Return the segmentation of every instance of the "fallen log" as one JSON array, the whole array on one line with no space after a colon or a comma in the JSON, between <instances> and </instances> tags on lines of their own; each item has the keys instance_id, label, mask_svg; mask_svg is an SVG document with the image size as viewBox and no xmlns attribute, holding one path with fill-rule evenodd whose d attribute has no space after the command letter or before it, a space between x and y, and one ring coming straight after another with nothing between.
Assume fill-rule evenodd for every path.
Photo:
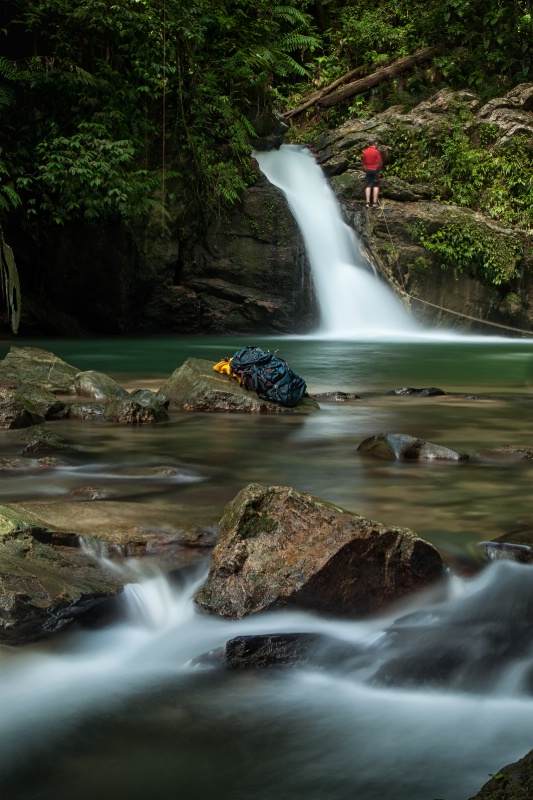
<instances>
[{"instance_id":1,"label":"fallen log","mask_svg":"<svg viewBox=\"0 0 533 800\"><path fill-rule=\"evenodd\" d=\"M384 82L392 79L411 68L431 59L433 57L438 54L440 48L436 47L430 48L423 48L411 56L402 57L388 66L382 68L375 72L358 80L352 82L332 93L315 100L315 104L321 107L330 107L340 102L353 96L367 91Z\"/></svg>"},{"instance_id":2,"label":"fallen log","mask_svg":"<svg viewBox=\"0 0 533 800\"><path fill-rule=\"evenodd\" d=\"M296 108L284 112L280 115L287 119L297 115L316 103L318 100L328 94L341 85L355 76L373 69L377 64L375 63L370 66L366 65L355 68L351 70L321 89L308 96L304 103ZM391 59L379 61L380 69L391 64L394 61Z\"/></svg>"}]
</instances>

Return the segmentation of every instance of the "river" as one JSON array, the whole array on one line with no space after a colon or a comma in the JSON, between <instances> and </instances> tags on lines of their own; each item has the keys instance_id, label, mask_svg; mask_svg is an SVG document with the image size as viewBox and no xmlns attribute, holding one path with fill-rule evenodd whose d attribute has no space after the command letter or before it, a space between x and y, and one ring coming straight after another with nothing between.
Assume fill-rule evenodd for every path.
<instances>
[{"instance_id":1,"label":"river","mask_svg":"<svg viewBox=\"0 0 533 800\"><path fill-rule=\"evenodd\" d=\"M127 586L122 619L101 629L83 629L19 650L0 648L0 779L5 800L165 800L179 796L191 800L466 800L498 769L533 748L532 658L529 644L501 660L502 648L487 638L487 629L498 631L512 648L521 634L516 625L533 608L533 574L529 567L494 561L478 575L453 577L448 599L412 598L423 632L389 652L381 646L394 615L353 623L299 614L272 614L235 623L202 615L190 602L195 587L203 581L208 565L203 561L178 584L151 569L144 574L141 563L138 582ZM137 504L140 520L147 511L168 522L171 507L180 521L216 524L226 503L248 482L294 486L380 522L411 528L438 547L452 567L473 562L479 555L478 543L529 525L533 463L503 461L487 451L505 444L532 445L529 425L533 387L533 345L532 341L425 334L338 341L330 338L177 337L130 339L12 341L47 348L78 368L103 370L129 388L156 388L189 355L216 361L248 343L278 350L306 380L311 394L335 390L357 393L360 399L342 403L321 401L321 412L307 417L185 413L172 409L169 423L134 428L99 422L57 421L46 424L79 445L81 452L72 468L1 479L1 501L62 501L74 487L103 484L113 489L113 501ZM362 649L362 663L262 673L228 673L195 664L195 659L241 633L294 631L320 631ZM461 464L395 463L360 456L355 448L363 438L382 431L407 433L469 453L471 460ZM418 663L410 681L392 686L374 679L385 662L411 658ZM134 470L157 464L180 466L182 479L139 479ZM385 392L405 386L442 388L447 395L427 398L397 397ZM436 667L445 647L461 654L461 668L440 678ZM6 431L0 439L0 455L14 454Z\"/></svg>"}]
</instances>

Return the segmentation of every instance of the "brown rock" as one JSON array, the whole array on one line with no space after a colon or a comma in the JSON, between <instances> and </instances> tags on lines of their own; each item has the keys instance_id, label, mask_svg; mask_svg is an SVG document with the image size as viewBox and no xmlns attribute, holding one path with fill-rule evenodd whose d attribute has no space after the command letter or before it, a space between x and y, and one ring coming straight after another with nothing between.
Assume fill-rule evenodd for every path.
<instances>
[{"instance_id":1,"label":"brown rock","mask_svg":"<svg viewBox=\"0 0 533 800\"><path fill-rule=\"evenodd\" d=\"M215 549L208 579L196 596L196 602L207 611L231 618L239 618L266 609L300 608L349 617L372 614L412 592L425 588L444 576L443 562L435 548L407 529L387 527L337 507L323 500L287 487L250 484L226 507L220 526L220 539Z\"/></svg>"}]
</instances>

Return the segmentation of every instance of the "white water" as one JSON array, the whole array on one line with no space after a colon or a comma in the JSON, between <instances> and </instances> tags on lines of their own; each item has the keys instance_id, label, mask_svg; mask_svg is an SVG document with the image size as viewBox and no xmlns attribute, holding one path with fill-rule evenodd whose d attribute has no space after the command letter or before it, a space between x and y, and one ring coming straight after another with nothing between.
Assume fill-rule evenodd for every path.
<instances>
[{"instance_id":1,"label":"white water","mask_svg":"<svg viewBox=\"0 0 533 800\"><path fill-rule=\"evenodd\" d=\"M279 150L253 153L261 169L270 182L282 190L301 231L310 263L321 315L320 335L340 339L415 333L419 329L389 287L368 271L353 232L343 221L338 203L321 170L308 150L294 145L282 145Z\"/></svg>"},{"instance_id":2,"label":"white water","mask_svg":"<svg viewBox=\"0 0 533 800\"><path fill-rule=\"evenodd\" d=\"M533 570L516 564L496 561L474 580L460 581L448 601L424 608L415 602L415 616L404 621L398 641L385 632L392 619L344 623L301 613L268 614L233 623L198 613L190 598L205 576L205 570L176 587L159 573L126 588L123 621L103 630L77 633L59 648L43 645L24 651L0 651L0 779L20 772L19 789L10 783L8 800L94 800L138 800L185 796L190 800L305 800L345 800L355 797L365 800L465 800L502 766L520 757L533 745L533 699L523 686L533 667L530 643L499 663L502 638L512 644L516 623L527 619L533 601ZM199 667L193 660L239 634L315 630L358 650L352 662L264 673L226 673L209 666ZM424 670L433 682L413 681L394 687L375 682L373 676L381 666L402 660L429 660ZM439 684L430 661L438 665L449 650L465 657L459 669ZM38 792L28 793L24 782L39 759L55 766L40 779ZM149 694L155 699L139 710L127 711L133 697Z\"/></svg>"}]
</instances>

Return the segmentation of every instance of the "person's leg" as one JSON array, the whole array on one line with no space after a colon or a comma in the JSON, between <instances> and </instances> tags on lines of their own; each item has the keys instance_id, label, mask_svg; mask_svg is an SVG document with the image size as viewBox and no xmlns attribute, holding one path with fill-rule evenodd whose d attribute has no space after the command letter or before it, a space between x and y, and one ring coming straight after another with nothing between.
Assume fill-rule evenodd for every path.
<instances>
[{"instance_id":1,"label":"person's leg","mask_svg":"<svg viewBox=\"0 0 533 800\"><path fill-rule=\"evenodd\" d=\"M373 205L378 205L379 191L379 186L376 182L376 184L373 188Z\"/></svg>"},{"instance_id":2,"label":"person's leg","mask_svg":"<svg viewBox=\"0 0 533 800\"><path fill-rule=\"evenodd\" d=\"M371 190L372 192L371 186L366 186L365 191L366 204L369 206L371 205Z\"/></svg>"}]
</instances>

